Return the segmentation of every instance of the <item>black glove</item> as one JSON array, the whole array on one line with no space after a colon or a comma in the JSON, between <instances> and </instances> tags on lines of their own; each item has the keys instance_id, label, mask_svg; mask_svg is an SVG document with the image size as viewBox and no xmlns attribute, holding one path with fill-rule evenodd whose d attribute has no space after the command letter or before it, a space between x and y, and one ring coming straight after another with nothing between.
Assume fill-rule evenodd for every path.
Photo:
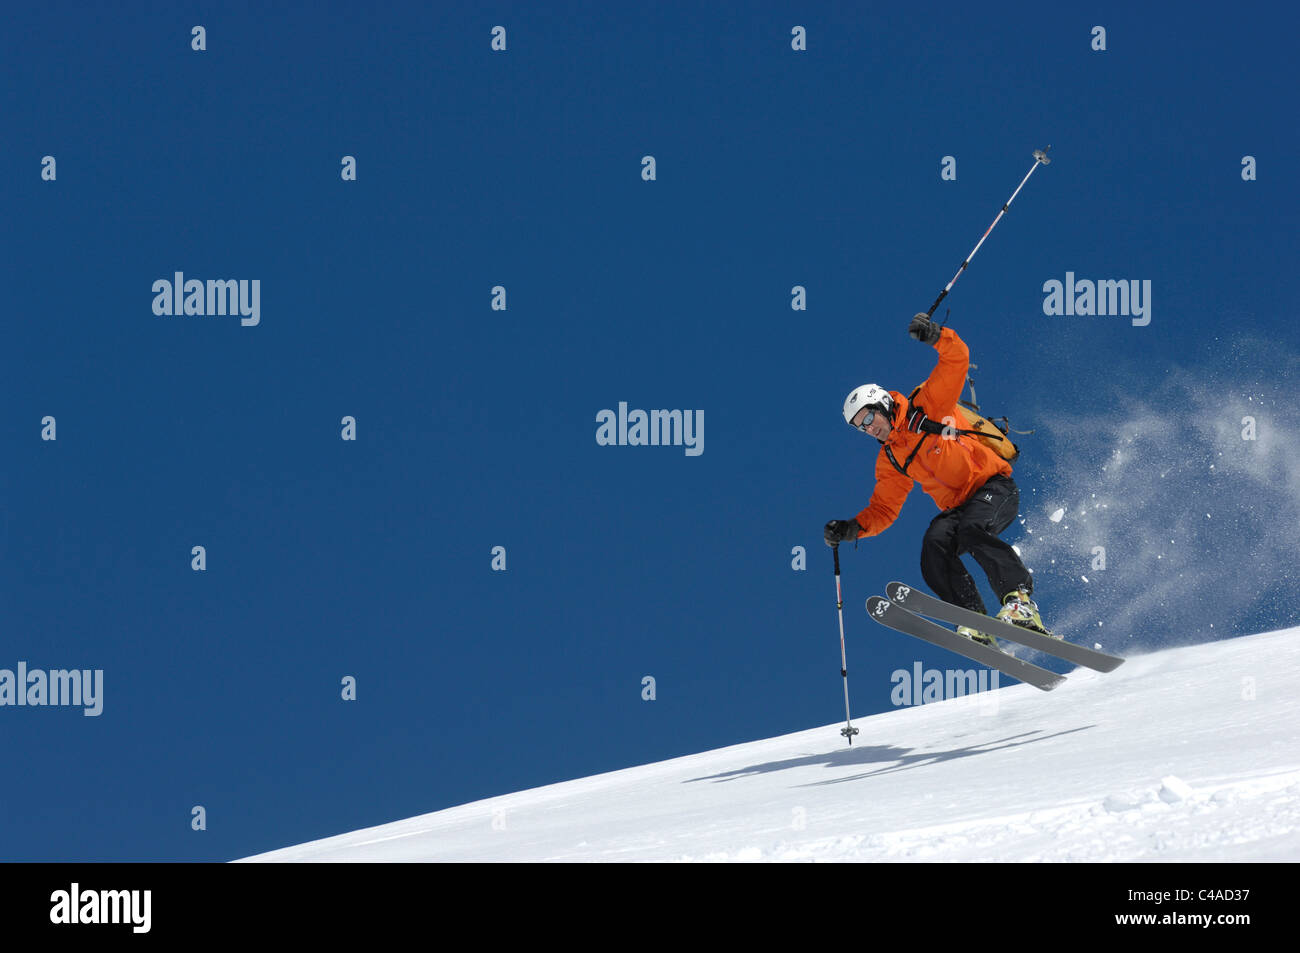
<instances>
[{"instance_id":1,"label":"black glove","mask_svg":"<svg viewBox=\"0 0 1300 953\"><path fill-rule=\"evenodd\" d=\"M857 540L862 528L855 518L848 520L832 520L827 523L824 530L825 543L830 546L835 546L842 542Z\"/></svg>"},{"instance_id":2,"label":"black glove","mask_svg":"<svg viewBox=\"0 0 1300 953\"><path fill-rule=\"evenodd\" d=\"M925 313L917 313L911 320L908 330L910 336L922 343L932 345L939 340L941 329L939 325L931 320Z\"/></svg>"}]
</instances>

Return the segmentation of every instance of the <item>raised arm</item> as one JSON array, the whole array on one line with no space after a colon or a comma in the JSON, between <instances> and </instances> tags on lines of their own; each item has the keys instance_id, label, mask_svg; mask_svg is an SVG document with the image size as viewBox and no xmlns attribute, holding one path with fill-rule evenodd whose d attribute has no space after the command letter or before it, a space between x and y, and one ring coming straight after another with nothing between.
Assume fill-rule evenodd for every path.
<instances>
[{"instance_id":1,"label":"raised arm","mask_svg":"<svg viewBox=\"0 0 1300 953\"><path fill-rule=\"evenodd\" d=\"M930 416L936 419L947 413L958 403L967 378L969 367L969 349L952 328L943 328L933 345L939 356L938 363L918 393L915 402Z\"/></svg>"}]
</instances>

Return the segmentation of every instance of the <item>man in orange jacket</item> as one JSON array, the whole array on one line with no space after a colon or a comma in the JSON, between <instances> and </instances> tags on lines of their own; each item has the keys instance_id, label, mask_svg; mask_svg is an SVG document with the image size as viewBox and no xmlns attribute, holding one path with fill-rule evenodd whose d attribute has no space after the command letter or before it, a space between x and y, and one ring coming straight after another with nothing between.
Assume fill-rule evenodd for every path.
<instances>
[{"instance_id":1,"label":"man in orange jacket","mask_svg":"<svg viewBox=\"0 0 1300 953\"><path fill-rule=\"evenodd\" d=\"M924 580L939 597L953 604L987 615L982 597L959 556L969 552L986 574L994 591L1004 601L997 618L1048 634L1032 598L1033 578L1013 548L998 537L1018 516L1018 491L1009 462L971 435L957 432L957 406L969 369L969 349L952 328L941 328L923 312L913 317L908 334L938 351L938 365L911 399L869 383L853 390L845 401L844 416L851 425L877 439L882 444L875 466L876 486L869 503L853 520L831 520L824 529L827 545L877 535L893 523L915 481L942 510L930 524L922 542L921 569ZM985 644L997 644L990 636L962 626L957 632ZM948 430L937 434L922 428L927 421L944 422Z\"/></svg>"}]
</instances>

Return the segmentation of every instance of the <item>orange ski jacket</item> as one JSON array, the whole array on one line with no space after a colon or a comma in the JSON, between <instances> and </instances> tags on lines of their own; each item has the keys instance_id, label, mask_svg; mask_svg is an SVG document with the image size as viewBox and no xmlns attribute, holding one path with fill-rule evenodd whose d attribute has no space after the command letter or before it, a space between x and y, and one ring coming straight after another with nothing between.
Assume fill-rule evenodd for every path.
<instances>
[{"instance_id":1,"label":"orange ski jacket","mask_svg":"<svg viewBox=\"0 0 1300 953\"><path fill-rule=\"evenodd\" d=\"M972 436L959 436L949 439L937 434L912 433L905 428L910 404L906 396L890 390L895 403L891 431L882 445L875 464L876 485L869 503L855 518L862 528L858 538L878 535L895 521L915 481L943 511L965 503L993 475L1011 476L1012 468L1007 461ZM969 370L969 349L952 328L944 328L934 346L940 357L934 370L915 395L915 402L931 420L962 427L957 407ZM906 467L906 476L890 461L887 449L899 466Z\"/></svg>"}]
</instances>

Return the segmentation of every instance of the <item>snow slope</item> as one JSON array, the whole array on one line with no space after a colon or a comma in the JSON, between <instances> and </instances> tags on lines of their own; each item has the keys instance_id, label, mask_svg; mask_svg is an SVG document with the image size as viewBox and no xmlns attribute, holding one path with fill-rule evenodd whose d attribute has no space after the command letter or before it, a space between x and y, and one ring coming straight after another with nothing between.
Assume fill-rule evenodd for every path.
<instances>
[{"instance_id":1,"label":"snow slope","mask_svg":"<svg viewBox=\"0 0 1300 953\"><path fill-rule=\"evenodd\" d=\"M1051 694L1012 682L1001 690L882 713L854 722L861 731L850 749L834 725L502 796L246 858L253 861L1250 861L1300 859L1300 628L1135 656L1108 676L1077 669Z\"/></svg>"}]
</instances>

